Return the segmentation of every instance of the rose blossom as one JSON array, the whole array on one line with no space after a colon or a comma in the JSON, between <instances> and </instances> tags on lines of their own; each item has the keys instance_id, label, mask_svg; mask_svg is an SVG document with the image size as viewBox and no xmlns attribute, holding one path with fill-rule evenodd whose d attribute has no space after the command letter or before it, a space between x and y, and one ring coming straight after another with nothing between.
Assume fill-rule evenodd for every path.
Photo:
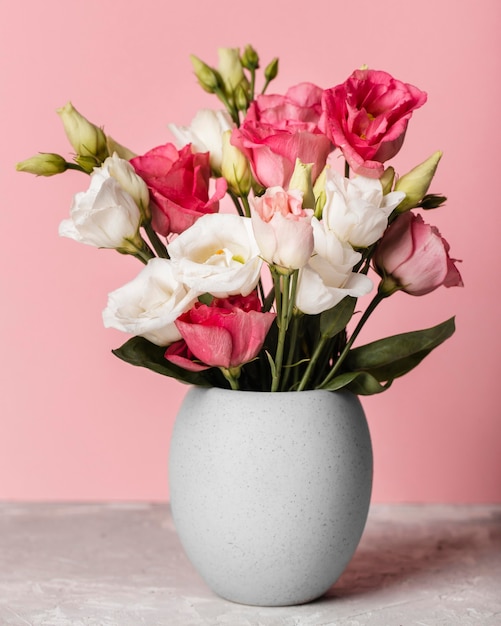
<instances>
[{"instance_id":1,"label":"rose blossom","mask_svg":"<svg viewBox=\"0 0 501 626\"><path fill-rule=\"evenodd\" d=\"M162 235L166 236L172 233L181 233L188 228L203 214L218 212L219 202L226 192L226 181L222 178L216 179L216 188L213 196L209 199L209 182L211 173L208 153L193 153L189 144L179 151L170 143L151 150L144 155L133 158L131 162L136 171L146 182L153 200L153 228Z\"/></svg>"},{"instance_id":2,"label":"rose blossom","mask_svg":"<svg viewBox=\"0 0 501 626\"><path fill-rule=\"evenodd\" d=\"M377 248L374 260L377 271L386 280L388 276L397 283L399 289L416 296L427 294L441 285L448 287L457 286L464 286L460 274L449 254L449 245L436 228L425 223L420 215L415 214L410 211L401 215L391 224Z\"/></svg>"},{"instance_id":3,"label":"rose blossom","mask_svg":"<svg viewBox=\"0 0 501 626\"><path fill-rule=\"evenodd\" d=\"M335 145L340 148L349 165L355 173L378 179L383 173L383 163L397 154L402 145L408 123L413 111L423 105L427 98L426 94L415 87L395 79L386 72L366 69L357 70L342 84L325 91L322 99L323 113L320 126Z\"/></svg>"},{"instance_id":4,"label":"rose blossom","mask_svg":"<svg viewBox=\"0 0 501 626\"><path fill-rule=\"evenodd\" d=\"M361 254L355 251L347 242L341 242L333 232L325 229L324 224L313 218L312 225L314 236L314 253L306 266L300 271L296 297L296 307L306 314L315 315L333 307L346 296L360 297L371 292L373 286L372 282L365 274L353 273L352 268L361 260Z\"/></svg>"},{"instance_id":5,"label":"rose blossom","mask_svg":"<svg viewBox=\"0 0 501 626\"><path fill-rule=\"evenodd\" d=\"M336 171L329 168L326 173L325 195L326 201L322 214L322 218L328 229L333 231L338 238L349 243L354 247L363 248L370 246L381 238L388 224L388 218L393 210L405 197L405 192L391 192L384 197L380 180L357 176L351 179L346 178Z\"/></svg>"},{"instance_id":6,"label":"rose blossom","mask_svg":"<svg viewBox=\"0 0 501 626\"><path fill-rule=\"evenodd\" d=\"M207 109L201 109L196 114L188 127L178 126L174 124L167 124L174 137L179 148L191 143L192 152L202 153L209 152L209 156L210 164L213 170L219 173L221 172L222 154L222 137L224 132L229 131L234 127L228 112L220 110L216 111Z\"/></svg>"},{"instance_id":7,"label":"rose blossom","mask_svg":"<svg viewBox=\"0 0 501 626\"><path fill-rule=\"evenodd\" d=\"M201 365L192 361L190 354L207 367L237 368L255 358L261 349L269 329L275 317L274 313L261 313L258 299L251 295L252 303L246 303L245 299L238 300L240 307L223 300L216 300L209 306L198 302L188 311L179 317L176 324L186 345L186 351L181 343L173 344L166 352L165 357L175 364L193 371L201 370ZM257 300L258 310L253 309Z\"/></svg>"},{"instance_id":8,"label":"rose blossom","mask_svg":"<svg viewBox=\"0 0 501 626\"><path fill-rule=\"evenodd\" d=\"M257 243L263 259L270 264L276 265L289 269L297 269L305 265L310 257L313 250L313 233L311 225L312 209L302 209L302 192L295 190L286 191L280 187L273 187L267 189L264 195L254 199L254 210L252 214L252 224Z\"/></svg>"},{"instance_id":9,"label":"rose blossom","mask_svg":"<svg viewBox=\"0 0 501 626\"><path fill-rule=\"evenodd\" d=\"M289 89L285 95L260 95L251 104L240 128L233 131L231 142L243 152L250 162L256 180L265 187L280 186L286 188L292 175L297 157L304 163L313 163L313 181L317 177L323 168L332 146L328 138L319 130L318 125L321 112L322 89L310 83L302 83Z\"/></svg>"},{"instance_id":10,"label":"rose blossom","mask_svg":"<svg viewBox=\"0 0 501 626\"><path fill-rule=\"evenodd\" d=\"M103 313L104 326L114 328L135 335L139 335L160 346L165 346L180 339L181 336L174 322L181 314L191 307L199 294L186 288L177 278L172 262L166 259L153 258L134 279L125 285L109 294L107 306Z\"/></svg>"},{"instance_id":11,"label":"rose blossom","mask_svg":"<svg viewBox=\"0 0 501 626\"><path fill-rule=\"evenodd\" d=\"M200 217L196 223L172 241L168 246L168 251L182 281L187 285L200 293L208 292L217 297L225 297L236 294L248 294L257 286L262 265L257 244L254 237L250 218L246 218L231 214L216 214Z\"/></svg>"},{"instance_id":12,"label":"rose blossom","mask_svg":"<svg viewBox=\"0 0 501 626\"><path fill-rule=\"evenodd\" d=\"M70 211L70 218L62 221L59 227L59 235L73 239L79 242L101 248L117 249L124 252L133 252L143 246L138 233L141 220L141 212L131 195L124 190L116 179L112 177L106 168L95 168L90 177L90 183L88 191L75 194Z\"/></svg>"}]
</instances>

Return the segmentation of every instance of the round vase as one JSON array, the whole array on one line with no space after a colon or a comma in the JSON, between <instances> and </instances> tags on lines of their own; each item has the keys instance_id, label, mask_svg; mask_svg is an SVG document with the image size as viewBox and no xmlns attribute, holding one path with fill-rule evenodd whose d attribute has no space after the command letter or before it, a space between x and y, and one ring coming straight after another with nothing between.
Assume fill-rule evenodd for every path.
<instances>
[{"instance_id":1,"label":"round vase","mask_svg":"<svg viewBox=\"0 0 501 626\"><path fill-rule=\"evenodd\" d=\"M309 391L276 393L236 391L195 387L188 391L175 422L169 457L169 477L172 514L179 537L188 557L210 588L221 597L239 603L264 606L281 606L305 603L323 595L341 575L358 545L367 517L371 495L373 463L370 436L364 412L358 398L348 392Z\"/></svg>"}]
</instances>

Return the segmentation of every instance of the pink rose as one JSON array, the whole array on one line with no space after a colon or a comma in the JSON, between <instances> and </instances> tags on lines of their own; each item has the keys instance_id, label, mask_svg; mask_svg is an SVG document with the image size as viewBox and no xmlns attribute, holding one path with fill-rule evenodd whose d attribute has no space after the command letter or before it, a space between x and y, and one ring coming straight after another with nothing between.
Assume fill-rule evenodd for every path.
<instances>
[{"instance_id":1,"label":"pink rose","mask_svg":"<svg viewBox=\"0 0 501 626\"><path fill-rule=\"evenodd\" d=\"M304 266L310 259L314 245L313 230L311 225L312 209L302 209L302 193L296 190L286 191L280 187L271 187L266 190L265 194L254 199L254 210L252 214L252 224L255 237L263 259L270 264L276 265L289 269L298 269Z\"/></svg>"},{"instance_id":2,"label":"pink rose","mask_svg":"<svg viewBox=\"0 0 501 626\"><path fill-rule=\"evenodd\" d=\"M275 313L262 313L260 301L254 293L246 297L237 296L227 299L215 299L210 306L198 302L187 312L181 315L176 321L176 325L183 338L183 343L177 341L166 350L165 357L173 363L191 371L197 371L211 367L236 368L255 358L261 349L269 329L275 317Z\"/></svg>"},{"instance_id":3,"label":"pink rose","mask_svg":"<svg viewBox=\"0 0 501 626\"><path fill-rule=\"evenodd\" d=\"M328 155L332 148L330 141L318 128L321 111L322 89L310 83L302 83L289 89L285 95L260 95L251 104L241 127L232 132L231 143L242 151L250 163L256 180L265 187L280 186L286 188L292 175L297 157L304 163L313 163L313 181L317 177L325 165Z\"/></svg>"},{"instance_id":4,"label":"pink rose","mask_svg":"<svg viewBox=\"0 0 501 626\"><path fill-rule=\"evenodd\" d=\"M208 153L193 154L189 144L178 151L172 144L166 144L151 150L142 156L135 157L130 161L136 172L147 183L152 200L152 223L155 230L165 237L171 233L181 233L191 226L201 216L208 213L216 213L219 208L219 201L226 193L226 181L222 178L216 179L216 188L213 196L209 199L209 182L211 172Z\"/></svg>"},{"instance_id":5,"label":"pink rose","mask_svg":"<svg viewBox=\"0 0 501 626\"><path fill-rule=\"evenodd\" d=\"M344 83L325 91L322 102L323 112L320 126L335 145L340 148L347 162L355 173L368 177L379 178L384 170L383 163L397 154L402 146L408 122L414 109L423 105L427 98L426 94L415 87L398 81L386 72L373 70L356 70Z\"/></svg>"},{"instance_id":6,"label":"pink rose","mask_svg":"<svg viewBox=\"0 0 501 626\"><path fill-rule=\"evenodd\" d=\"M455 261L449 257L449 245L436 228L425 223L420 215L408 211L397 218L387 230L377 248L374 260L377 271L385 278L389 277L395 281L400 289L412 295L420 296L429 293L441 285L448 287L457 286L463 286L461 275L455 265Z\"/></svg>"}]
</instances>

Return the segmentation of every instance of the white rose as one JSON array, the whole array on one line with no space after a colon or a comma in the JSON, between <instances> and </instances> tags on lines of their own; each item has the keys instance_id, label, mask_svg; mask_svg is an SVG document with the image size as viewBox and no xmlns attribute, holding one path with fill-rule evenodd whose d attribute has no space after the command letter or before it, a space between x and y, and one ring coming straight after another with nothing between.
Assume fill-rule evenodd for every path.
<instances>
[{"instance_id":1,"label":"white rose","mask_svg":"<svg viewBox=\"0 0 501 626\"><path fill-rule=\"evenodd\" d=\"M89 189L85 192L76 193L70 211L70 218L62 221L59 227L59 234L83 243L101 248L112 248L124 251L133 251L142 246L138 233L141 217L140 211L130 194L123 190L117 180L109 176L108 172L99 168L92 173Z\"/></svg>"},{"instance_id":2,"label":"white rose","mask_svg":"<svg viewBox=\"0 0 501 626\"><path fill-rule=\"evenodd\" d=\"M103 312L103 318L104 326L114 328L135 335L139 335L160 346L166 346L175 341L180 340L181 336L174 323L177 318L191 307L197 298L198 294L186 288L178 279L173 265L169 259L155 258L150 260L141 272L130 282L109 294L107 307Z\"/></svg>"},{"instance_id":3,"label":"white rose","mask_svg":"<svg viewBox=\"0 0 501 626\"><path fill-rule=\"evenodd\" d=\"M217 213L203 216L168 245L168 251L181 279L186 285L200 293L208 292L214 296L222 298L238 294L247 295L257 286L263 261L259 257L259 250L253 234L251 220L237 215Z\"/></svg>"},{"instance_id":4,"label":"white rose","mask_svg":"<svg viewBox=\"0 0 501 626\"><path fill-rule=\"evenodd\" d=\"M350 243L352 247L361 248L368 247L381 238L388 224L388 217L405 196L404 192L392 192L384 196L380 180L357 176L352 179L345 178L337 171L330 169L326 171L326 181L325 185L326 203L323 209L322 218L327 228L335 233L340 240Z\"/></svg>"},{"instance_id":5,"label":"white rose","mask_svg":"<svg viewBox=\"0 0 501 626\"><path fill-rule=\"evenodd\" d=\"M360 253L356 252L348 243L340 241L334 232L325 229L323 224L313 217L312 222L314 237L314 253L307 265L300 271L296 296L296 305L303 313L315 315L331 308L341 301L345 296L359 297L368 294L372 289L374 283L365 275L352 272L353 267L361 258Z\"/></svg>"},{"instance_id":6,"label":"white rose","mask_svg":"<svg viewBox=\"0 0 501 626\"><path fill-rule=\"evenodd\" d=\"M210 164L213 170L219 174L221 170L223 143L223 134L225 131L232 130L234 126L228 113L221 110L216 111L207 109L201 109L196 114L189 127L178 126L174 124L169 124L168 126L175 139L178 149L190 143L193 151L197 153L202 153L209 152Z\"/></svg>"}]
</instances>

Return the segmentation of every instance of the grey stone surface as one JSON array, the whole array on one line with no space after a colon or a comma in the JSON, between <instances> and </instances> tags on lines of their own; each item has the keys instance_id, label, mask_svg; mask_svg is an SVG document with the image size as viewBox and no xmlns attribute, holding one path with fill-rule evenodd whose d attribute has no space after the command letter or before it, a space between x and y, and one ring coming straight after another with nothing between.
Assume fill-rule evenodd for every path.
<instances>
[{"instance_id":1,"label":"grey stone surface","mask_svg":"<svg viewBox=\"0 0 501 626\"><path fill-rule=\"evenodd\" d=\"M208 589L182 553L167 505L131 504L0 504L0 626L203 626L400 626L497 626L501 624L501 506L373 505L361 543L346 571L326 596L311 604L282 608L262 608L239 605L220 599Z\"/></svg>"}]
</instances>

